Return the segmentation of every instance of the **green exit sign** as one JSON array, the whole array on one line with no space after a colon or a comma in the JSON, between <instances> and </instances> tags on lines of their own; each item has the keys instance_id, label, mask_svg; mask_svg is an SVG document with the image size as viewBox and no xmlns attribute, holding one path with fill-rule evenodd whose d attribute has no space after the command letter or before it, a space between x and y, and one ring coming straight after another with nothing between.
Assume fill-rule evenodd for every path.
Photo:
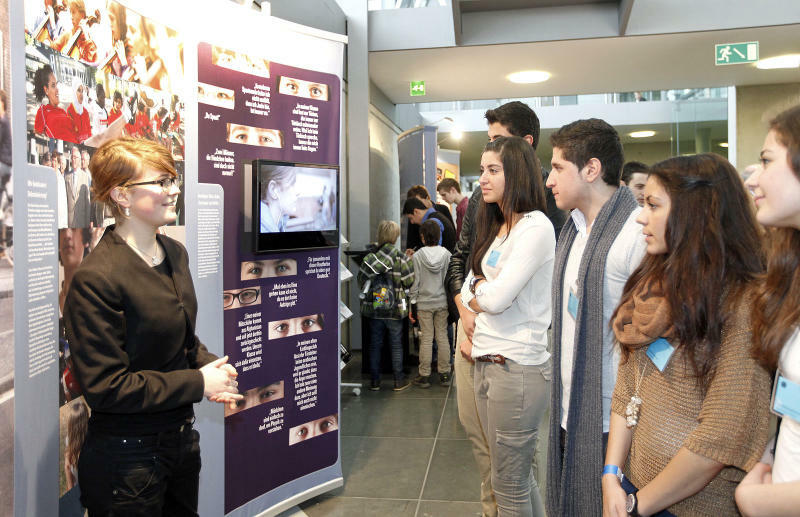
<instances>
[{"instance_id":1,"label":"green exit sign","mask_svg":"<svg viewBox=\"0 0 800 517\"><path fill-rule=\"evenodd\" d=\"M425 88L425 81L410 81L410 96L425 96L426 93Z\"/></svg>"},{"instance_id":2,"label":"green exit sign","mask_svg":"<svg viewBox=\"0 0 800 517\"><path fill-rule=\"evenodd\" d=\"M757 42L747 42L720 44L715 45L715 63L717 66L735 64L750 63L758 61L759 57L759 43Z\"/></svg>"}]
</instances>

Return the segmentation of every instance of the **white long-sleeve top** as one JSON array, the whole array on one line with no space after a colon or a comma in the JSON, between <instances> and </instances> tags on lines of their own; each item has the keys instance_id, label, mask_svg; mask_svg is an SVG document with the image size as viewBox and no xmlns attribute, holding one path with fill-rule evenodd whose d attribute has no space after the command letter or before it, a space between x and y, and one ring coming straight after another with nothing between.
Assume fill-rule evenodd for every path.
<instances>
[{"instance_id":1,"label":"white long-sleeve top","mask_svg":"<svg viewBox=\"0 0 800 517\"><path fill-rule=\"evenodd\" d=\"M800 481L800 422L786 415L782 421L778 436L772 475L772 483L783 483ZM780 362L781 374L789 380L796 383L800 383L800 331L795 331L783 348L780 355Z\"/></svg>"},{"instance_id":2,"label":"white long-sleeve top","mask_svg":"<svg viewBox=\"0 0 800 517\"><path fill-rule=\"evenodd\" d=\"M547 331L551 321L551 285L554 265L555 243L554 228L548 218L540 211L534 211L525 214L512 228L508 235L496 238L482 258L481 265L486 280L478 285L474 296L468 288L474 275L470 270L461 290L462 302L469 310L469 301L475 298L483 311L477 315L473 337L472 358L488 354L501 354L506 358L524 365L538 365L547 361L550 355L547 349Z\"/></svg>"}]
</instances>

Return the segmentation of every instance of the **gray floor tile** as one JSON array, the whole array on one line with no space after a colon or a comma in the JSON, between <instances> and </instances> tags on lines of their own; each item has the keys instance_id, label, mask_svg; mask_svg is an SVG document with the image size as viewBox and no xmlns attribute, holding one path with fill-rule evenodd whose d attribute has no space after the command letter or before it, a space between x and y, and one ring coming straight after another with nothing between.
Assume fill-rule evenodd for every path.
<instances>
[{"instance_id":1,"label":"gray floor tile","mask_svg":"<svg viewBox=\"0 0 800 517\"><path fill-rule=\"evenodd\" d=\"M428 439L354 437L341 436L341 447L343 474L345 483L342 495L350 497L374 497L378 494L384 498L403 499L418 499L434 440Z\"/></svg>"},{"instance_id":2,"label":"gray floor tile","mask_svg":"<svg viewBox=\"0 0 800 517\"><path fill-rule=\"evenodd\" d=\"M342 400L342 413L340 432L342 436L400 437L413 438L434 438L441 415L444 399L419 398L397 398L393 400L389 400L384 397L361 396Z\"/></svg>"},{"instance_id":3,"label":"gray floor tile","mask_svg":"<svg viewBox=\"0 0 800 517\"><path fill-rule=\"evenodd\" d=\"M444 411L438 437L441 439L467 439L466 434L459 420L457 402L454 398L448 398Z\"/></svg>"},{"instance_id":4,"label":"gray floor tile","mask_svg":"<svg viewBox=\"0 0 800 517\"><path fill-rule=\"evenodd\" d=\"M418 517L480 517L482 513L480 503L476 502L461 502L439 501L430 501L424 500L420 502Z\"/></svg>"},{"instance_id":5,"label":"gray floor tile","mask_svg":"<svg viewBox=\"0 0 800 517\"><path fill-rule=\"evenodd\" d=\"M417 500L378 499L367 498L340 497L335 499L313 499L301 505L301 509L310 517L351 517L355 516L364 517L414 517L417 505Z\"/></svg>"},{"instance_id":6,"label":"gray floor tile","mask_svg":"<svg viewBox=\"0 0 800 517\"><path fill-rule=\"evenodd\" d=\"M480 478L469 440L446 440L438 439L436 443L422 498L426 500L457 501L480 502Z\"/></svg>"},{"instance_id":7,"label":"gray floor tile","mask_svg":"<svg viewBox=\"0 0 800 517\"><path fill-rule=\"evenodd\" d=\"M448 396L448 387L442 386L437 383L433 383L431 387L426 389L419 388L413 385L406 389L400 392L394 392L392 388L394 384L391 375L386 375L382 377L380 391L374 392L369 390L370 380L366 377L359 380L362 385L361 396L376 398L385 398L393 400L400 398L436 398L443 399ZM352 395L352 390L343 387L342 392L342 400Z\"/></svg>"}]
</instances>

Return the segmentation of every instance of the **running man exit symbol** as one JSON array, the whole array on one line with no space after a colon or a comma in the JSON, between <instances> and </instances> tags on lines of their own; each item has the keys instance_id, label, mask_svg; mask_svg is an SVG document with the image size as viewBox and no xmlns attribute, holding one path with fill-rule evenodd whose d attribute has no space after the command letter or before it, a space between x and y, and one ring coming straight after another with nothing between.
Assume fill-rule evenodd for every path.
<instances>
[{"instance_id":1,"label":"running man exit symbol","mask_svg":"<svg viewBox=\"0 0 800 517\"><path fill-rule=\"evenodd\" d=\"M410 81L410 96L425 96L426 92L425 87L425 81Z\"/></svg>"},{"instance_id":2,"label":"running man exit symbol","mask_svg":"<svg viewBox=\"0 0 800 517\"><path fill-rule=\"evenodd\" d=\"M740 43L735 43L719 44L715 46L715 65L724 65L748 63L756 62L759 58L759 42L742 42Z\"/></svg>"}]
</instances>

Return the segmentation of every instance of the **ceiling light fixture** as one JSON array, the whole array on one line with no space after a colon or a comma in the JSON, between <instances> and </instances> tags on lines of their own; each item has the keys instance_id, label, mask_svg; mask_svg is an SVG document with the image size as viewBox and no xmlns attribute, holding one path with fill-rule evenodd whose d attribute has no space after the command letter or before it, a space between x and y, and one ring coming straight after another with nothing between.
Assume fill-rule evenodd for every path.
<instances>
[{"instance_id":1,"label":"ceiling light fixture","mask_svg":"<svg viewBox=\"0 0 800 517\"><path fill-rule=\"evenodd\" d=\"M527 70L525 71L521 71L509 74L506 78L513 83L524 84L540 83L548 80L551 76L550 72L533 70Z\"/></svg>"},{"instance_id":2,"label":"ceiling light fixture","mask_svg":"<svg viewBox=\"0 0 800 517\"><path fill-rule=\"evenodd\" d=\"M787 55L777 56L760 60L756 62L756 67L760 69L771 69L792 68L796 68L800 67L800 54L785 54Z\"/></svg>"},{"instance_id":3,"label":"ceiling light fixture","mask_svg":"<svg viewBox=\"0 0 800 517\"><path fill-rule=\"evenodd\" d=\"M638 131L630 133L629 134L630 137L635 138L646 138L651 137L655 135L655 131L651 130L644 130L642 131Z\"/></svg>"},{"instance_id":4,"label":"ceiling light fixture","mask_svg":"<svg viewBox=\"0 0 800 517\"><path fill-rule=\"evenodd\" d=\"M458 141L459 139L460 141L463 136L463 132L459 130L455 130L451 132L450 135L453 139Z\"/></svg>"},{"instance_id":5,"label":"ceiling light fixture","mask_svg":"<svg viewBox=\"0 0 800 517\"><path fill-rule=\"evenodd\" d=\"M728 142L722 142L718 144L719 146L724 148L728 148L729 146Z\"/></svg>"}]
</instances>

